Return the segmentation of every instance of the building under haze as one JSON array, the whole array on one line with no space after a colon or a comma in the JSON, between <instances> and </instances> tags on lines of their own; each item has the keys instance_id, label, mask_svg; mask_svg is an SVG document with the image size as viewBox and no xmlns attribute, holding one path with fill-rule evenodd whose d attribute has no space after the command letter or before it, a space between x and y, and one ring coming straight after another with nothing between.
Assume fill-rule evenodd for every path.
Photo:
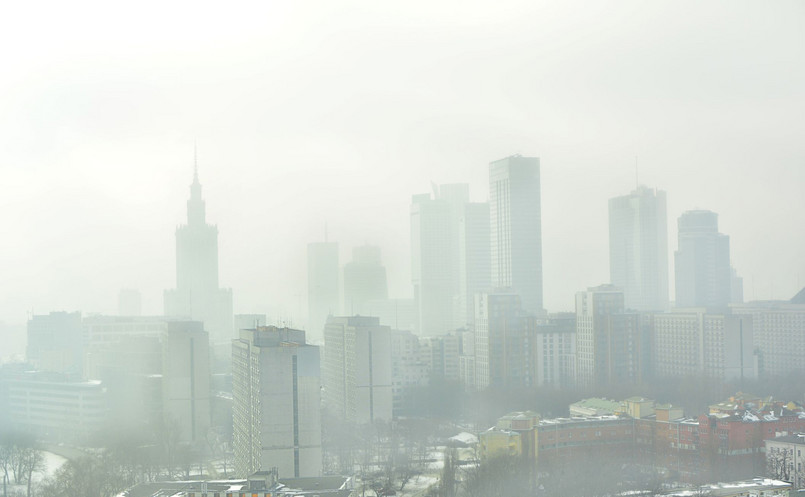
<instances>
[{"instance_id":1,"label":"building under haze","mask_svg":"<svg viewBox=\"0 0 805 497\"><path fill-rule=\"evenodd\" d=\"M337 242L311 242L307 246L308 305L308 323L307 328L309 335L308 339L316 342L320 342L328 316L337 314L339 310L340 295L339 286L339 250Z\"/></svg>"},{"instance_id":2,"label":"building under haze","mask_svg":"<svg viewBox=\"0 0 805 497\"><path fill-rule=\"evenodd\" d=\"M610 282L624 290L625 308L642 311L660 311L668 308L668 273L666 195L663 191L640 186L628 195L609 199Z\"/></svg>"},{"instance_id":3,"label":"building under haze","mask_svg":"<svg viewBox=\"0 0 805 497\"><path fill-rule=\"evenodd\" d=\"M533 313L543 313L543 281L542 256L540 167L538 158L515 155L489 163L489 197L491 240L491 275L493 288L508 288L520 295L523 310Z\"/></svg>"},{"instance_id":4,"label":"building under haze","mask_svg":"<svg viewBox=\"0 0 805 497\"><path fill-rule=\"evenodd\" d=\"M345 312L351 315L369 315L367 303L376 300L384 300L388 298L388 289L386 269L381 263L381 247L368 245L353 248L352 261L346 264L343 269L343 280L344 308Z\"/></svg>"},{"instance_id":5,"label":"building under haze","mask_svg":"<svg viewBox=\"0 0 805 497\"><path fill-rule=\"evenodd\" d=\"M675 286L677 307L721 307L730 303L732 294L731 284L730 253L729 237L718 232L718 215L714 212L701 210L683 212L678 221L678 248L675 254Z\"/></svg>"},{"instance_id":6,"label":"building under haze","mask_svg":"<svg viewBox=\"0 0 805 497\"><path fill-rule=\"evenodd\" d=\"M583 387L635 383L641 380L646 368L649 357L646 338L639 314L624 312L624 295L622 290L612 285L601 285L576 293L576 383Z\"/></svg>"},{"instance_id":7,"label":"building under haze","mask_svg":"<svg viewBox=\"0 0 805 497\"><path fill-rule=\"evenodd\" d=\"M658 377L706 377L729 380L757 378L757 371L753 335L753 321L751 316L735 314L725 309L721 312L709 312L704 308L683 309L677 308L671 312L655 315L653 320L654 336L654 371Z\"/></svg>"},{"instance_id":8,"label":"building under haze","mask_svg":"<svg viewBox=\"0 0 805 497\"><path fill-rule=\"evenodd\" d=\"M80 312L52 312L46 315L33 315L27 323L27 359L37 370L72 374L76 378L80 378L83 371L83 365L84 343L82 333L82 318Z\"/></svg>"},{"instance_id":9,"label":"building under haze","mask_svg":"<svg viewBox=\"0 0 805 497\"><path fill-rule=\"evenodd\" d=\"M173 321L167 323L167 330L162 341L162 405L165 422L179 430L178 441L199 445L205 442L210 426L210 358L209 337L202 322Z\"/></svg>"},{"instance_id":10,"label":"building under haze","mask_svg":"<svg viewBox=\"0 0 805 497\"><path fill-rule=\"evenodd\" d=\"M190 189L191 194L187 204L187 224L180 226L176 229L176 288L164 292L164 312L165 316L189 319L202 322L212 341L216 344L228 344L233 336L233 310L231 289L223 289L219 287L218 261L218 230L216 226L207 224L205 203L202 197L202 189L196 168Z\"/></svg>"},{"instance_id":11,"label":"building under haze","mask_svg":"<svg viewBox=\"0 0 805 497\"><path fill-rule=\"evenodd\" d=\"M320 476L322 471L321 399L319 347L306 344L304 331L270 326L249 330L240 330L240 338L232 341L233 421L233 442L236 476L246 477L258 471L269 471L276 468L280 477L305 477Z\"/></svg>"},{"instance_id":12,"label":"building under haze","mask_svg":"<svg viewBox=\"0 0 805 497\"><path fill-rule=\"evenodd\" d=\"M474 294L490 291L491 287L490 223L489 203L466 203L459 224L459 294L457 323L461 326L471 325L474 318Z\"/></svg>"},{"instance_id":13,"label":"building under haze","mask_svg":"<svg viewBox=\"0 0 805 497\"><path fill-rule=\"evenodd\" d=\"M410 217L411 241L412 281L414 288L414 297L418 310L420 334L428 336L444 334L461 326L460 317L465 313L459 311L461 294L460 247L459 225L464 213L464 208L469 199L469 186L465 184L446 184L433 187L433 194L419 194L412 197Z\"/></svg>"},{"instance_id":14,"label":"building under haze","mask_svg":"<svg viewBox=\"0 0 805 497\"><path fill-rule=\"evenodd\" d=\"M331 414L340 419L360 423L372 423L378 421L390 421L392 417L393 401L391 343L391 329L387 326L380 325L378 318L362 316L340 317L331 316L328 320L325 329L324 365L322 378L325 406Z\"/></svg>"}]
</instances>

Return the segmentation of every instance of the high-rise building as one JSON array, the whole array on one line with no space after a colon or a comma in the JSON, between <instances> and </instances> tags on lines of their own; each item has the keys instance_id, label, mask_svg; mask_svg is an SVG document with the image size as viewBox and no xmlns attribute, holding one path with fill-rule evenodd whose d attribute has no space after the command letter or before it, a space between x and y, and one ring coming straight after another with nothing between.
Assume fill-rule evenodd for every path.
<instances>
[{"instance_id":1,"label":"high-rise building","mask_svg":"<svg viewBox=\"0 0 805 497\"><path fill-rule=\"evenodd\" d=\"M610 278L612 284L623 289L626 309L645 311L660 311L668 308L668 273L666 195L664 191L651 189L641 186L628 195L609 199Z\"/></svg>"},{"instance_id":2,"label":"high-rise building","mask_svg":"<svg viewBox=\"0 0 805 497\"><path fill-rule=\"evenodd\" d=\"M520 295L523 309L530 313L543 313L543 291L540 170L538 158L516 155L489 163L489 206L490 210L492 287L504 289L508 288Z\"/></svg>"},{"instance_id":3,"label":"high-rise building","mask_svg":"<svg viewBox=\"0 0 805 497\"><path fill-rule=\"evenodd\" d=\"M228 344L233 335L233 313L231 289L219 288L218 261L218 230L216 226L207 224L205 203L202 197L202 189L196 168L190 189L191 194L187 204L187 224L178 227L176 231L176 288L164 292L164 312L166 316L202 321L214 344Z\"/></svg>"},{"instance_id":4,"label":"high-rise building","mask_svg":"<svg viewBox=\"0 0 805 497\"><path fill-rule=\"evenodd\" d=\"M232 341L233 421L233 444L235 455L235 472L240 477L246 477L258 471L269 471L276 467L279 477L299 477L320 476L322 471L321 419L320 402L320 363L319 348L306 343L304 331L269 326L250 330L241 330L240 338Z\"/></svg>"},{"instance_id":5,"label":"high-rise building","mask_svg":"<svg viewBox=\"0 0 805 497\"><path fill-rule=\"evenodd\" d=\"M378 318L362 316L340 317L330 316L325 327L324 363L322 380L324 389L325 405L332 414L341 419L361 423L368 423L391 420L393 404L391 345L391 331L389 327L380 325Z\"/></svg>"},{"instance_id":6,"label":"high-rise building","mask_svg":"<svg viewBox=\"0 0 805 497\"><path fill-rule=\"evenodd\" d=\"M528 345L534 331L535 318L521 310L520 295L510 292L476 294L474 328L475 376L475 388L482 390L488 387L526 387L535 385L535 373L532 353L533 349Z\"/></svg>"},{"instance_id":7,"label":"high-rise building","mask_svg":"<svg viewBox=\"0 0 805 497\"><path fill-rule=\"evenodd\" d=\"M428 384L430 371L427 363L421 355L419 338L411 332L406 330L391 330L391 337L392 392L393 396L393 415L396 417L400 416L411 415L415 405L415 394L418 387L422 387Z\"/></svg>"},{"instance_id":8,"label":"high-rise building","mask_svg":"<svg viewBox=\"0 0 805 497\"><path fill-rule=\"evenodd\" d=\"M47 315L33 315L27 325L27 358L38 370L73 374L75 378L80 378L83 372L83 356L84 352L82 332L82 320L80 312L52 312Z\"/></svg>"},{"instance_id":9,"label":"high-rise building","mask_svg":"<svg viewBox=\"0 0 805 497\"><path fill-rule=\"evenodd\" d=\"M541 386L546 385L562 388L572 387L575 377L576 329L576 317L574 313L557 313L548 315L546 319L539 320L536 325L534 334L529 346L536 348L533 354L536 359L536 383Z\"/></svg>"},{"instance_id":10,"label":"high-rise building","mask_svg":"<svg viewBox=\"0 0 805 497\"><path fill-rule=\"evenodd\" d=\"M727 380L757 378L756 362L754 354L753 321L751 316L734 314L730 312L710 313L704 308L675 309L675 311L654 315L654 366L655 374L662 377L709 377Z\"/></svg>"},{"instance_id":11,"label":"high-rise building","mask_svg":"<svg viewBox=\"0 0 805 497\"><path fill-rule=\"evenodd\" d=\"M167 332L163 339L162 366L162 398L163 415L166 421L175 424L179 431L178 438L181 442L200 444L205 442L210 425L210 361L209 338L201 322L187 322L176 321L168 322Z\"/></svg>"},{"instance_id":12,"label":"high-rise building","mask_svg":"<svg viewBox=\"0 0 805 497\"><path fill-rule=\"evenodd\" d=\"M758 355L758 363L759 374L766 378L779 377L797 374L805 375L805 303L797 303L794 298L792 301L778 301L752 302L741 305L732 306L733 313L750 316L753 326L754 347ZM803 297L805 293L800 292Z\"/></svg>"},{"instance_id":13,"label":"high-rise building","mask_svg":"<svg viewBox=\"0 0 805 497\"><path fill-rule=\"evenodd\" d=\"M411 233L412 267L412 281L414 288L414 298L418 308L420 334L429 336L445 334L461 325L457 317L461 290L459 246L459 223L469 198L468 184L450 184L435 186L433 194L421 194L412 196L410 223Z\"/></svg>"},{"instance_id":14,"label":"high-rise building","mask_svg":"<svg viewBox=\"0 0 805 497\"><path fill-rule=\"evenodd\" d=\"M488 292L491 288L490 222L489 203L467 203L464 207L463 214L459 222L459 268L460 288L457 325L462 326L470 325L474 317L474 294Z\"/></svg>"},{"instance_id":15,"label":"high-rise building","mask_svg":"<svg viewBox=\"0 0 805 497\"><path fill-rule=\"evenodd\" d=\"M729 237L718 232L718 216L715 212L700 210L683 212L678 221L678 249L675 253L675 275L676 307L722 307L730 303L732 294Z\"/></svg>"},{"instance_id":16,"label":"high-rise building","mask_svg":"<svg viewBox=\"0 0 805 497\"><path fill-rule=\"evenodd\" d=\"M576 294L576 384L586 387L600 385L636 383L640 381L646 368L645 337L639 314L624 312L624 295L622 290L612 285L601 285Z\"/></svg>"},{"instance_id":17,"label":"high-rise building","mask_svg":"<svg viewBox=\"0 0 805 497\"><path fill-rule=\"evenodd\" d=\"M307 245L308 293L308 340L315 343L320 343L323 337L323 329L329 316L338 314L340 297L339 286L339 251L338 244L334 242L314 242Z\"/></svg>"},{"instance_id":18,"label":"high-rise building","mask_svg":"<svg viewBox=\"0 0 805 497\"><path fill-rule=\"evenodd\" d=\"M388 298L388 287L385 267L381 263L381 250L379 246L365 245L353 249L352 261L346 264L343 269L344 310L351 315L368 315L368 309L367 302L378 300L384 300Z\"/></svg>"}]
</instances>

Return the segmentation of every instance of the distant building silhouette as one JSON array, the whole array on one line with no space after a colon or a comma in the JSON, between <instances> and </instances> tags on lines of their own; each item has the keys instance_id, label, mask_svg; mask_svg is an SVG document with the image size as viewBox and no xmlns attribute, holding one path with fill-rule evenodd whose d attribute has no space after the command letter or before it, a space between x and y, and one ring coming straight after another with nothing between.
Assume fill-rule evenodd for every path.
<instances>
[{"instance_id":1,"label":"distant building silhouette","mask_svg":"<svg viewBox=\"0 0 805 497\"><path fill-rule=\"evenodd\" d=\"M307 245L308 295L308 321L307 330L309 334L308 339L314 342L321 342L323 335L323 329L328 317L339 313L340 294L339 287L339 251L338 244L334 242L314 242Z\"/></svg>"},{"instance_id":2,"label":"distant building silhouette","mask_svg":"<svg viewBox=\"0 0 805 497\"><path fill-rule=\"evenodd\" d=\"M412 261L412 281L414 288L414 299L418 308L419 320L419 334L426 336L445 334L463 325L459 317L464 315L463 311L459 312L461 288L459 225L469 198L469 186L465 184L434 185L434 194L419 194L412 197L410 217Z\"/></svg>"},{"instance_id":3,"label":"distant building silhouette","mask_svg":"<svg viewBox=\"0 0 805 497\"><path fill-rule=\"evenodd\" d=\"M466 203L459 224L459 292L457 324L456 328L471 325L474 318L474 294L490 291L491 287L490 216L488 203Z\"/></svg>"},{"instance_id":4,"label":"distant building silhouette","mask_svg":"<svg viewBox=\"0 0 805 497\"><path fill-rule=\"evenodd\" d=\"M521 296L523 310L533 313L543 313L543 290L540 171L538 158L515 155L490 163L489 170L492 284L494 288L509 288Z\"/></svg>"},{"instance_id":5,"label":"distant building silhouette","mask_svg":"<svg viewBox=\"0 0 805 497\"><path fill-rule=\"evenodd\" d=\"M118 315L123 316L140 316L142 308L141 305L141 295L139 291L134 289L123 289L119 292L118 299Z\"/></svg>"},{"instance_id":6,"label":"distant building silhouette","mask_svg":"<svg viewBox=\"0 0 805 497\"><path fill-rule=\"evenodd\" d=\"M233 444L235 456L235 471L237 476L245 477L259 471L266 471L277 468L280 477L303 477L320 476L322 471L321 397L319 348L306 343L304 331L270 326L240 331L240 338L232 341L233 421Z\"/></svg>"},{"instance_id":7,"label":"distant building silhouette","mask_svg":"<svg viewBox=\"0 0 805 497\"><path fill-rule=\"evenodd\" d=\"M676 307L722 307L730 303L732 294L731 281L729 237L718 232L718 216L715 212L700 210L683 212L678 221L678 248L675 253Z\"/></svg>"},{"instance_id":8,"label":"distant building silhouette","mask_svg":"<svg viewBox=\"0 0 805 497\"><path fill-rule=\"evenodd\" d=\"M168 316L202 321L213 342L217 344L228 344L233 336L232 290L219 288L218 269L218 230L216 226L207 224L205 216L205 204L201 193L202 189L196 169L191 187L191 195L187 203L187 224L178 227L176 231L176 289L166 290L164 294L164 314Z\"/></svg>"},{"instance_id":9,"label":"distant building silhouette","mask_svg":"<svg viewBox=\"0 0 805 497\"><path fill-rule=\"evenodd\" d=\"M380 299L384 300L388 298L388 289L386 269L381 263L381 250L379 246L365 245L353 248L352 261L346 264L343 269L344 310L349 315L364 315L368 314L367 302Z\"/></svg>"},{"instance_id":10,"label":"distant building silhouette","mask_svg":"<svg viewBox=\"0 0 805 497\"><path fill-rule=\"evenodd\" d=\"M628 195L609 199L609 208L610 282L624 290L625 308L642 311L660 311L668 308L668 273L666 195L664 191L651 189L641 186Z\"/></svg>"},{"instance_id":11,"label":"distant building silhouette","mask_svg":"<svg viewBox=\"0 0 805 497\"><path fill-rule=\"evenodd\" d=\"M76 379L81 378L83 371L84 340L82 334L82 318L80 312L52 312L46 315L33 315L27 325L27 359L37 370L50 372L69 373Z\"/></svg>"}]
</instances>

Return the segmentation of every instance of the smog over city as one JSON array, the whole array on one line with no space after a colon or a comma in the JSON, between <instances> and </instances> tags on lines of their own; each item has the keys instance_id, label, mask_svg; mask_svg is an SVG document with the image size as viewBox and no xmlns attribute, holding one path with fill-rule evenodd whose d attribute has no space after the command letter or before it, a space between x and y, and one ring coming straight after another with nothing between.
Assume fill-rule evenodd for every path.
<instances>
[{"instance_id":1,"label":"smog over city","mask_svg":"<svg viewBox=\"0 0 805 497\"><path fill-rule=\"evenodd\" d=\"M3 231L0 258L0 496L320 496L337 497L626 496L794 496L805 490L805 4L797 1L635 1L365 2L80 2L15 2L0 12L0 197Z\"/></svg>"}]
</instances>

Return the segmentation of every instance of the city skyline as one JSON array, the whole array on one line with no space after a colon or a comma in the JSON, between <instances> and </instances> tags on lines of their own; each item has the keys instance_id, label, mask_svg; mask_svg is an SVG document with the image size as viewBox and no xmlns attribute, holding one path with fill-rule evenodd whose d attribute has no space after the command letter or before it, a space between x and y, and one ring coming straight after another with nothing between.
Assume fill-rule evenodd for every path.
<instances>
[{"instance_id":1,"label":"city skyline","mask_svg":"<svg viewBox=\"0 0 805 497\"><path fill-rule=\"evenodd\" d=\"M198 8L186 38L177 39L169 21L183 19L185 11L167 10L162 21L140 19L154 30L155 40L133 47L127 27L116 34L69 11L45 38L10 60L0 99L6 111L0 126L4 160L0 170L8 242L0 250L1 272L16 284L0 294L0 320L10 326L24 324L28 314L56 310L113 313L120 288L137 288L142 295L142 314L160 313L162 289L174 287L173 234L182 217L194 141L198 142L208 219L220 228L220 286L233 288L235 313L268 312L273 319L301 325L305 316L304 245L322 238L325 222L345 261L352 247L371 242L383 250L391 298L411 296L407 217L410 195L427 189L429 183L469 183L472 202L486 201L488 163L515 153L541 158L544 303L550 311L571 310L575 291L608 281L606 200L630 192L639 183L668 192L669 254L677 237L674 220L684 211L699 208L719 213L720 231L730 236L734 266L744 279L745 299L789 298L805 285L804 236L795 227L805 223L803 154L797 138L803 134L804 70L797 63L804 36L796 21L803 7L791 1L765 7L717 2L697 7L698 17L676 4L645 5L624 0L611 9L534 6L508 10L471 7L457 11L408 3L392 16L358 3L349 21L325 6L313 17L333 22L320 30L311 27L306 8L289 8L273 35L248 22L237 29L209 29L221 20L220 13ZM351 55L336 69L330 63L329 50ZM309 73L292 66L296 56L305 56ZM23 20L36 15L28 6L15 6ZM29 39L15 25L2 35ZM268 47L272 40L289 49L285 56ZM409 45L400 46L396 34L410 34ZM371 28L379 23L389 28L386 35Z\"/></svg>"}]
</instances>

